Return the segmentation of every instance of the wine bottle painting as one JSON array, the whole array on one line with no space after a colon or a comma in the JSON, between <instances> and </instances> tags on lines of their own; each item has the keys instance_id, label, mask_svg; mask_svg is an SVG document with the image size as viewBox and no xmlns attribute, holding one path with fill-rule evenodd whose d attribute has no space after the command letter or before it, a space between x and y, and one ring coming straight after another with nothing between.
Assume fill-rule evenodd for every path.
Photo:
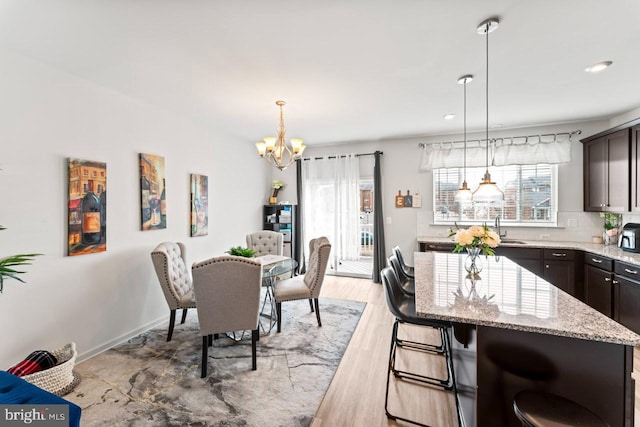
<instances>
[{"instance_id":1,"label":"wine bottle painting","mask_svg":"<svg viewBox=\"0 0 640 427\"><path fill-rule=\"evenodd\" d=\"M106 208L106 186L107 178L106 163L76 159L69 159L68 164L69 173L68 230L68 255L72 256L106 251L106 225L107 221Z\"/></svg>"},{"instance_id":2,"label":"wine bottle painting","mask_svg":"<svg viewBox=\"0 0 640 427\"><path fill-rule=\"evenodd\" d=\"M166 183L165 176L164 157L148 154L140 153L140 180L141 202L141 229L144 231L158 229L165 229L167 224L166 211Z\"/></svg>"},{"instance_id":3,"label":"wine bottle painting","mask_svg":"<svg viewBox=\"0 0 640 427\"><path fill-rule=\"evenodd\" d=\"M208 177L204 175L191 174L191 187L190 191L191 197L191 237L204 236L208 234Z\"/></svg>"}]
</instances>

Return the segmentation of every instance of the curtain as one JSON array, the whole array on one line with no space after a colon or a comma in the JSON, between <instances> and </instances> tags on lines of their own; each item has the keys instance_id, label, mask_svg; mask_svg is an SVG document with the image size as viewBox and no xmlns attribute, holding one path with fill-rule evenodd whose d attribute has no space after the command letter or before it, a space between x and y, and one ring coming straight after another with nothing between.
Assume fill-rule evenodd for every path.
<instances>
[{"instance_id":1,"label":"curtain","mask_svg":"<svg viewBox=\"0 0 640 427\"><path fill-rule=\"evenodd\" d=\"M381 157L382 153L379 150L374 153L375 160L374 169L374 250L372 280L375 283L381 283L380 271L386 264L386 256L384 230L383 199L382 193L381 164Z\"/></svg>"},{"instance_id":2,"label":"curtain","mask_svg":"<svg viewBox=\"0 0 640 427\"><path fill-rule=\"evenodd\" d=\"M294 239L295 250L295 254L292 254L293 258L298 261L298 268L297 270L298 274L303 274L306 272L305 257L305 246L303 236L304 232L302 219L304 210L303 205L304 196L303 192L302 175L302 160L298 159L296 162L296 168L297 200L298 206L294 224L296 231Z\"/></svg>"},{"instance_id":3,"label":"curtain","mask_svg":"<svg viewBox=\"0 0 640 427\"><path fill-rule=\"evenodd\" d=\"M551 135L552 140L545 140L545 136L540 136L509 138L499 138L492 140L489 149L489 165L495 166L545 164L557 164L571 162L571 140L570 135L565 139ZM420 165L420 171L430 171L434 169L464 167L464 144L457 142L452 143L426 144L423 149ZM473 141L467 143L467 167L481 167L486 165L486 142Z\"/></svg>"},{"instance_id":4,"label":"curtain","mask_svg":"<svg viewBox=\"0 0 640 427\"><path fill-rule=\"evenodd\" d=\"M338 156L331 158L311 159L302 163L302 181L303 195L302 208L304 213L303 220L303 235L305 243L315 237L326 236L332 244L332 260L335 269L339 260L357 260L359 256L360 242L360 222L359 218L360 206L359 160L354 154L344 156Z\"/></svg>"}]
</instances>

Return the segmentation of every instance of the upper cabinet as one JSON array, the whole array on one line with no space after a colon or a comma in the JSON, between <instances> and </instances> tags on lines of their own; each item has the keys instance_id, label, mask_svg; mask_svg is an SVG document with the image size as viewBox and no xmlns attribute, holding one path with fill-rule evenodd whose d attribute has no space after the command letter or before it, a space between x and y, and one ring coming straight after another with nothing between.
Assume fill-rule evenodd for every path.
<instances>
[{"instance_id":1,"label":"upper cabinet","mask_svg":"<svg viewBox=\"0 0 640 427\"><path fill-rule=\"evenodd\" d=\"M631 203L631 211L640 211L640 181L640 125L636 125L631 128Z\"/></svg>"},{"instance_id":2,"label":"upper cabinet","mask_svg":"<svg viewBox=\"0 0 640 427\"><path fill-rule=\"evenodd\" d=\"M596 212L623 212L630 211L633 205L637 205L640 211L640 201L632 200L631 189L637 186L637 174L632 174L632 159L631 126L628 124L590 137L583 140L584 176L584 210Z\"/></svg>"}]
</instances>

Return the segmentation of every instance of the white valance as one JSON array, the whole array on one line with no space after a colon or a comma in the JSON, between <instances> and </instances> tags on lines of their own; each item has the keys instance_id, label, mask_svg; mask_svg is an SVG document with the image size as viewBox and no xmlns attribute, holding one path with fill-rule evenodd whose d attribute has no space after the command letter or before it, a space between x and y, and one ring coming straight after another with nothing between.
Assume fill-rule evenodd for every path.
<instances>
[{"instance_id":1,"label":"white valance","mask_svg":"<svg viewBox=\"0 0 640 427\"><path fill-rule=\"evenodd\" d=\"M490 140L489 155L489 165L495 166L569 163L571 159L571 136L581 132L577 131L572 133L508 138L498 138ZM430 171L434 169L464 167L464 142L454 142L427 144L422 144L423 148L420 166L420 171ZM467 142L466 159L466 167L481 167L486 165L486 140L476 141Z\"/></svg>"}]
</instances>

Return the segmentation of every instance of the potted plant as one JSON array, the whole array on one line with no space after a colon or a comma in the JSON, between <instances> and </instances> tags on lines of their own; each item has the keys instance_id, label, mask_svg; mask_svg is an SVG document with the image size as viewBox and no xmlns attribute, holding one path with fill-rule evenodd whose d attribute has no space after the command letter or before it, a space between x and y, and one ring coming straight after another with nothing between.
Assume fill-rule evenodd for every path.
<instances>
[{"instance_id":1,"label":"potted plant","mask_svg":"<svg viewBox=\"0 0 640 427\"><path fill-rule=\"evenodd\" d=\"M26 265L30 265L34 257L41 254L20 254L11 256L0 259L0 294L3 290L4 279L8 278L12 278L24 283L24 281L18 275L25 273L25 271L16 270L15 267ZM6 228L0 225L0 230L5 230Z\"/></svg>"},{"instance_id":2,"label":"potted plant","mask_svg":"<svg viewBox=\"0 0 640 427\"><path fill-rule=\"evenodd\" d=\"M607 212L603 212L599 214L604 220L604 225L603 240L605 245L616 244L619 232L619 228L621 223L621 214Z\"/></svg>"},{"instance_id":3,"label":"potted plant","mask_svg":"<svg viewBox=\"0 0 640 427\"><path fill-rule=\"evenodd\" d=\"M240 246L236 246L238 247L232 247L227 253L231 255L244 257L251 258L255 256L255 251L252 250L248 248L244 248Z\"/></svg>"}]
</instances>

